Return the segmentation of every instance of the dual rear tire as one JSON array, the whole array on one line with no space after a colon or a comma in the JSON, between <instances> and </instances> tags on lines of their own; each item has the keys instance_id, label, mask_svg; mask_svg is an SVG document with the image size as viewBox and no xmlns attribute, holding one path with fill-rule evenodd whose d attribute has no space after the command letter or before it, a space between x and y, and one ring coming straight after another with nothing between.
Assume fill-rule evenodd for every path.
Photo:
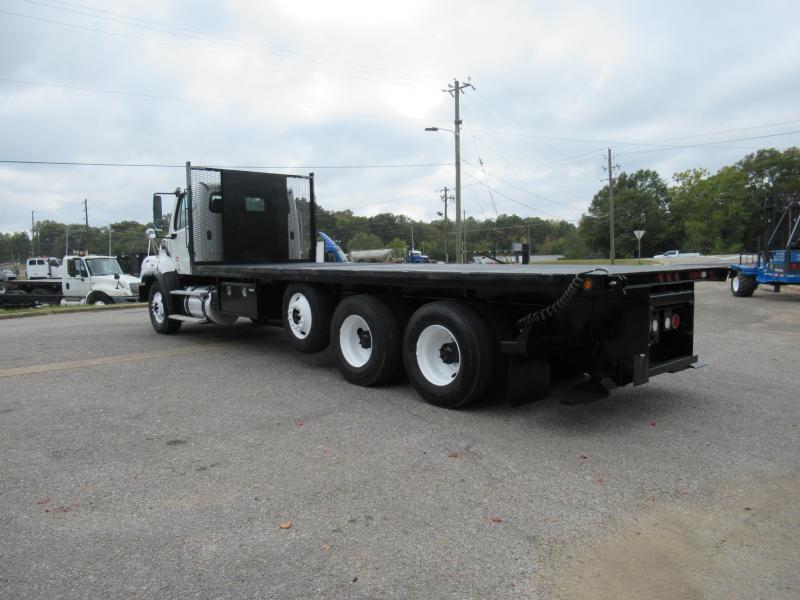
<instances>
[{"instance_id":1,"label":"dual rear tire","mask_svg":"<svg viewBox=\"0 0 800 600\"><path fill-rule=\"evenodd\" d=\"M309 285L289 285L284 296L284 328L291 344L300 351L308 353L322 351L330 342L337 367L346 380L356 385L373 386L393 379L404 367L412 385L427 402L445 408L463 407L482 398L491 386L496 360L496 351L490 329L483 317L467 304L450 301L440 301L423 304L409 319L404 317L407 312L377 296L366 294L344 298L331 312L331 301L325 293Z\"/></svg>"}]
</instances>

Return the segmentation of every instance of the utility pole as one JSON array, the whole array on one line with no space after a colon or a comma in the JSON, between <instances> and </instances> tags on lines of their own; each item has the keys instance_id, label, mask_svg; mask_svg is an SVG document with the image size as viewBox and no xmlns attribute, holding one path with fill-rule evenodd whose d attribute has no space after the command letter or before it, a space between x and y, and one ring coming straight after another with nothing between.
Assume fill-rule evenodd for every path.
<instances>
[{"instance_id":1,"label":"utility pole","mask_svg":"<svg viewBox=\"0 0 800 600\"><path fill-rule=\"evenodd\" d=\"M463 263L465 259L463 251L462 240L463 235L462 228L461 189L460 130L461 123L460 114L460 96L463 92L463 89L470 87L475 90L469 79L467 83L461 84L455 79L452 85L448 84L448 89L444 90L454 97L455 103L455 118L454 122L455 126L454 132L455 144L455 165L456 173L455 184L456 188L455 192L456 212L456 245L457 263Z\"/></svg>"},{"instance_id":2,"label":"utility pole","mask_svg":"<svg viewBox=\"0 0 800 600\"><path fill-rule=\"evenodd\" d=\"M463 258L462 262L466 263L466 259L467 235L466 227L464 225L466 222L466 212L467 211L463 210L462 221L463 243L462 249L463 253Z\"/></svg>"},{"instance_id":3,"label":"utility pole","mask_svg":"<svg viewBox=\"0 0 800 600\"><path fill-rule=\"evenodd\" d=\"M608 170L609 206L609 217L610 239L610 262L613 266L615 263L615 248L614 213L613 177L612 156L610 147L609 146L607 155L608 165Z\"/></svg>"},{"instance_id":4,"label":"utility pole","mask_svg":"<svg viewBox=\"0 0 800 600\"><path fill-rule=\"evenodd\" d=\"M447 236L448 207L448 202L454 199L453 195L448 195L448 188L444 187L442 191L442 195L440 197L444 203L444 223L443 227L444 231L444 243L445 263L449 263L449 258Z\"/></svg>"},{"instance_id":5,"label":"utility pole","mask_svg":"<svg viewBox=\"0 0 800 600\"><path fill-rule=\"evenodd\" d=\"M85 225L88 232L89 227L88 218L88 200L84 198L84 205L85 221Z\"/></svg>"},{"instance_id":6,"label":"utility pole","mask_svg":"<svg viewBox=\"0 0 800 600\"><path fill-rule=\"evenodd\" d=\"M31 255L35 254L35 248L34 244L35 236L35 222L34 211L31 212L32 219L31 240Z\"/></svg>"},{"instance_id":7,"label":"utility pole","mask_svg":"<svg viewBox=\"0 0 800 600\"><path fill-rule=\"evenodd\" d=\"M65 250L64 254L65 256L69 255L69 228L68 226L65 230Z\"/></svg>"},{"instance_id":8,"label":"utility pole","mask_svg":"<svg viewBox=\"0 0 800 600\"><path fill-rule=\"evenodd\" d=\"M112 232L111 227L109 224L108 231L108 255L112 257ZM412 229L412 238L413 236L413 227Z\"/></svg>"},{"instance_id":9,"label":"utility pole","mask_svg":"<svg viewBox=\"0 0 800 600\"><path fill-rule=\"evenodd\" d=\"M414 238L414 233L413 222L411 225L411 249L413 250L415 249Z\"/></svg>"}]
</instances>

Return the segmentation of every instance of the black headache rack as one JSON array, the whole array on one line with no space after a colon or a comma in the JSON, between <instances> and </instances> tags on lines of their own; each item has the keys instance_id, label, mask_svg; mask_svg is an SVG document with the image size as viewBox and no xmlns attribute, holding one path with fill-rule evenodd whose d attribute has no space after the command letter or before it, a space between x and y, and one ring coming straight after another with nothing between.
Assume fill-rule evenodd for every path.
<instances>
[{"instance_id":1,"label":"black headache rack","mask_svg":"<svg viewBox=\"0 0 800 600\"><path fill-rule=\"evenodd\" d=\"M186 162L187 191L189 199L186 203L189 232L188 242L191 265L285 263L314 261L316 246L314 186L313 172L307 176L298 176L193 166Z\"/></svg>"}]
</instances>

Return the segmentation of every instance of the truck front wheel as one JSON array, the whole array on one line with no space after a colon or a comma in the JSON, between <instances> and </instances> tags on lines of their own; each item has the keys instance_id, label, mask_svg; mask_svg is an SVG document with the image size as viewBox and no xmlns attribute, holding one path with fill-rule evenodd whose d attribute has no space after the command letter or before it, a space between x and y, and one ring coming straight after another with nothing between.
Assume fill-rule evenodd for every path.
<instances>
[{"instance_id":1,"label":"truck front wheel","mask_svg":"<svg viewBox=\"0 0 800 600\"><path fill-rule=\"evenodd\" d=\"M373 295L356 295L343 300L337 307L334 313L331 326L331 342L338 368L344 377L352 383L365 386L375 385L385 381L398 372L401 362L402 329L396 315L388 305Z\"/></svg>"},{"instance_id":2,"label":"truck front wheel","mask_svg":"<svg viewBox=\"0 0 800 600\"><path fill-rule=\"evenodd\" d=\"M403 358L410 381L421 396L430 403L445 408L458 408L474 402L484 396L492 381L495 360L491 333L484 319L469 306L451 301L442 301L425 304L415 312L406 328L403 345Z\"/></svg>"},{"instance_id":3,"label":"truck front wheel","mask_svg":"<svg viewBox=\"0 0 800 600\"><path fill-rule=\"evenodd\" d=\"M740 273L731 278L731 291L734 296L739 297L747 297L752 296L757 286L755 278L751 276L745 276Z\"/></svg>"},{"instance_id":4,"label":"truck front wheel","mask_svg":"<svg viewBox=\"0 0 800 600\"><path fill-rule=\"evenodd\" d=\"M178 332L183 322L169 318L169 309L165 293L162 289L160 283L154 282L151 286L149 294L149 313L152 326L155 331L162 334L172 334Z\"/></svg>"},{"instance_id":5,"label":"truck front wheel","mask_svg":"<svg viewBox=\"0 0 800 600\"><path fill-rule=\"evenodd\" d=\"M298 351L309 354L319 352L327 348L330 339L331 307L331 300L324 290L308 284L289 284L285 291L282 304L283 308L282 317L283 326L290 344Z\"/></svg>"}]
</instances>

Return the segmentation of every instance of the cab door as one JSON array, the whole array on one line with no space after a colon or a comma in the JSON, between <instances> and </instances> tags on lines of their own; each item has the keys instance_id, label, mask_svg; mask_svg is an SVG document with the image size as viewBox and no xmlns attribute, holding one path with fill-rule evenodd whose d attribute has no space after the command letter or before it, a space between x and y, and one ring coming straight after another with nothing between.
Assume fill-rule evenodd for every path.
<instances>
[{"instance_id":1,"label":"cab door","mask_svg":"<svg viewBox=\"0 0 800 600\"><path fill-rule=\"evenodd\" d=\"M64 289L63 291L65 296L86 298L91 290L91 285L90 276L85 261L79 257L71 257L67 263L67 273L63 280Z\"/></svg>"},{"instance_id":2,"label":"cab door","mask_svg":"<svg viewBox=\"0 0 800 600\"><path fill-rule=\"evenodd\" d=\"M188 225L188 194L184 193L179 199L176 209L176 213L173 217L173 230L172 257L175 262L177 272L181 274L191 274L188 241L189 230Z\"/></svg>"}]
</instances>

